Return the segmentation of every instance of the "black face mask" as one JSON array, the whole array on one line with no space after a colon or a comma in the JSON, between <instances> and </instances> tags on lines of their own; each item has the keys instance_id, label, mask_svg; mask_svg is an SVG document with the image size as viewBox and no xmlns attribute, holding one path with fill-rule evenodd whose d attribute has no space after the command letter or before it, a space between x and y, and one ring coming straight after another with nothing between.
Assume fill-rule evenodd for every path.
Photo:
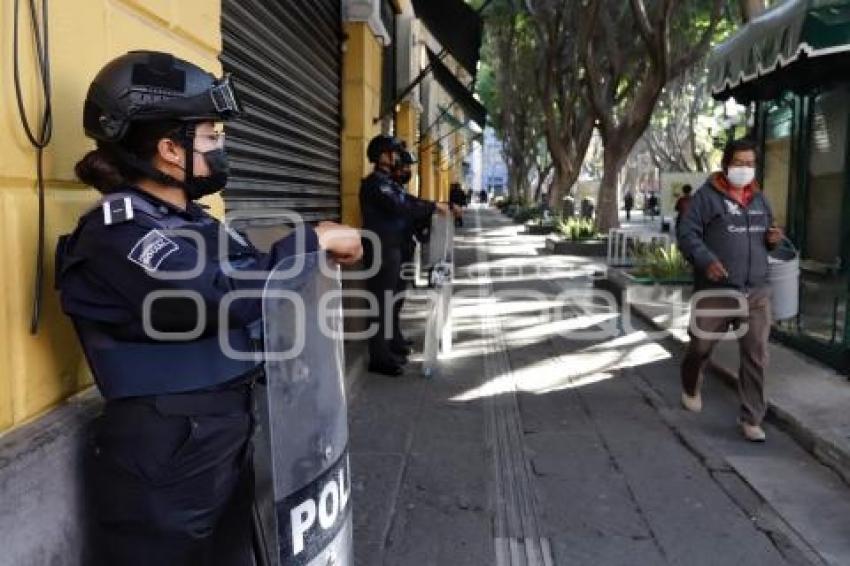
<instances>
[{"instance_id":1,"label":"black face mask","mask_svg":"<svg viewBox=\"0 0 850 566\"><path fill-rule=\"evenodd\" d=\"M404 185L408 184L412 178L412 172L399 172L395 175L395 179L399 184Z\"/></svg>"},{"instance_id":2,"label":"black face mask","mask_svg":"<svg viewBox=\"0 0 850 566\"><path fill-rule=\"evenodd\" d=\"M229 175L229 163L226 153L224 149L220 148L200 153L204 158L210 173L208 176L199 177L193 176L184 183L187 196L190 200L197 200L203 197L220 191L226 186Z\"/></svg>"}]
</instances>

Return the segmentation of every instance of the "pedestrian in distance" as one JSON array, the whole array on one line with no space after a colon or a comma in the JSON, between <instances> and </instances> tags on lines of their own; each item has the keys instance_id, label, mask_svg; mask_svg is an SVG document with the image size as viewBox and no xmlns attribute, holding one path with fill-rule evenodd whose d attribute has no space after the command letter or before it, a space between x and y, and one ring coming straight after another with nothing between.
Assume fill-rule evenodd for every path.
<instances>
[{"instance_id":1,"label":"pedestrian in distance","mask_svg":"<svg viewBox=\"0 0 850 566\"><path fill-rule=\"evenodd\" d=\"M626 214L626 220L629 221L631 220L631 212L634 207L635 202L634 201L634 197L633 192L629 191L625 194L624 201L624 207Z\"/></svg>"},{"instance_id":2,"label":"pedestrian in distance","mask_svg":"<svg viewBox=\"0 0 850 566\"><path fill-rule=\"evenodd\" d=\"M258 362L234 359L223 352L219 337L225 335L234 349L251 354L255 342L253 330L262 319L260 296L235 301L222 315L219 309L233 291L262 292L265 279L237 277L236 271L268 272L283 258L324 248L342 264L354 264L362 255L359 232L333 223L297 226L293 234L274 243L269 253L260 253L243 235L213 218L197 200L225 188L229 169L220 122L237 118L242 112L230 78L217 79L196 65L162 52L132 52L112 60L94 78L85 101L83 127L98 146L75 165L78 178L104 195L100 202L81 217L74 233L60 237L57 249L56 281L63 309L73 322L98 389L105 399L103 413L94 421L86 455L93 519L96 563L108 566L248 566L254 564L252 514L254 499L251 437L253 433L252 392L264 369ZM225 252L231 271L219 263Z\"/></svg>"},{"instance_id":3,"label":"pedestrian in distance","mask_svg":"<svg viewBox=\"0 0 850 566\"><path fill-rule=\"evenodd\" d=\"M656 192L651 192L647 201L647 205L649 216L652 221L658 213L659 200Z\"/></svg>"},{"instance_id":4,"label":"pedestrian in distance","mask_svg":"<svg viewBox=\"0 0 850 566\"><path fill-rule=\"evenodd\" d=\"M693 190L692 186L689 184L685 184L682 188L682 194L676 201L674 208L676 215L675 226L678 227L680 220L686 212L691 200L691 194Z\"/></svg>"},{"instance_id":5,"label":"pedestrian in distance","mask_svg":"<svg viewBox=\"0 0 850 566\"><path fill-rule=\"evenodd\" d=\"M699 412L702 407L701 386L706 364L717 341L732 327L739 344L741 361L738 375L740 404L739 426L745 438L756 442L765 440L765 433L761 426L766 410L764 386L768 359L768 343L771 322L770 301L771 297L767 279L768 253L783 237L782 231L776 226L770 204L755 178L758 161L757 144L748 138L728 142L723 152L722 171L711 175L703 187L693 195L677 228L678 245L694 267L695 289L689 333L690 341L681 367L682 403L688 411Z\"/></svg>"}]
</instances>

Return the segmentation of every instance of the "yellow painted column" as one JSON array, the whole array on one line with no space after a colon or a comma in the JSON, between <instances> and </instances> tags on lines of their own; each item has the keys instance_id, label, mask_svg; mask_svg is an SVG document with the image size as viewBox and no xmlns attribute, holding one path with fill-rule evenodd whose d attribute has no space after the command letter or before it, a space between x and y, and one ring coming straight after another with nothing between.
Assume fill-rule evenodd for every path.
<instances>
[{"instance_id":1,"label":"yellow painted column","mask_svg":"<svg viewBox=\"0 0 850 566\"><path fill-rule=\"evenodd\" d=\"M362 223L359 199L360 182L372 169L366 156L366 149L371 138L380 133L380 125L373 122L380 112L382 47L365 22L346 22L343 28L347 38L343 60L343 89L342 96L343 114L342 149L341 194L342 222L358 227Z\"/></svg>"},{"instance_id":2,"label":"yellow painted column","mask_svg":"<svg viewBox=\"0 0 850 566\"><path fill-rule=\"evenodd\" d=\"M420 142L419 151L419 159L420 189L419 196L424 199L435 200L435 187L434 162L435 159L433 143L430 136L426 135Z\"/></svg>"},{"instance_id":3,"label":"yellow painted column","mask_svg":"<svg viewBox=\"0 0 850 566\"><path fill-rule=\"evenodd\" d=\"M406 143L407 147L412 150L415 144L417 131L416 125L419 118L419 113L414 104L409 101L404 101L399 106L396 123L396 136ZM413 172L413 177L407 189L414 195L421 195L419 175L416 167Z\"/></svg>"},{"instance_id":4,"label":"yellow painted column","mask_svg":"<svg viewBox=\"0 0 850 566\"><path fill-rule=\"evenodd\" d=\"M449 177L450 173L449 169L450 165L448 149L440 148L438 171L438 192L437 199L440 201L447 201L448 197Z\"/></svg>"},{"instance_id":5,"label":"yellow painted column","mask_svg":"<svg viewBox=\"0 0 850 566\"><path fill-rule=\"evenodd\" d=\"M463 134L457 131L453 136L454 140L452 153L450 183L459 183L463 181L463 170L462 166L465 152L464 149L465 142Z\"/></svg>"}]
</instances>

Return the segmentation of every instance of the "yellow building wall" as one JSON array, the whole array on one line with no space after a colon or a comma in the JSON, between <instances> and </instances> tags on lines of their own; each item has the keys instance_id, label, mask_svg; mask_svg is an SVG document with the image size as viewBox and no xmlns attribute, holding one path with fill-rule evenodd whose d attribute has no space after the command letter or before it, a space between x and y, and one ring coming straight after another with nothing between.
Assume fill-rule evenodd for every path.
<instances>
[{"instance_id":1,"label":"yellow building wall","mask_svg":"<svg viewBox=\"0 0 850 566\"><path fill-rule=\"evenodd\" d=\"M366 149L371 138L380 133L380 124L373 121L380 113L381 92L382 47L365 22L348 22L343 25L346 39L343 61L343 88L342 101L343 111L341 191L342 222L354 226L362 225L359 198L360 181L372 170L366 155Z\"/></svg>"},{"instance_id":2,"label":"yellow building wall","mask_svg":"<svg viewBox=\"0 0 850 566\"><path fill-rule=\"evenodd\" d=\"M37 235L37 196L35 176L35 152L27 140L18 118L13 82L12 26L13 0L0 0L0 126L5 136L0 158L0 267L4 289L0 301L0 433L35 418L91 383L69 320L60 311L54 286L53 253L58 235L72 230L80 213L92 205L99 194L75 181L73 166L84 153L93 147L82 131L82 107L89 82L104 63L128 50L145 49L169 51L216 73L220 72L220 0L65 0L51 3L49 16L54 128L53 140L46 152L46 223L44 301L40 328L36 337L29 334ZM26 2L21 2L21 65L26 108L33 118L39 111L38 89ZM208 202L220 214L224 208L220 197Z\"/></svg>"},{"instance_id":3,"label":"yellow building wall","mask_svg":"<svg viewBox=\"0 0 850 566\"><path fill-rule=\"evenodd\" d=\"M450 170L449 150L445 148L441 148L439 156L438 171L437 196L437 201L448 201Z\"/></svg>"},{"instance_id":4,"label":"yellow building wall","mask_svg":"<svg viewBox=\"0 0 850 566\"><path fill-rule=\"evenodd\" d=\"M407 147L412 150L415 149L417 134L417 130L416 125L419 119L419 113L415 106L409 101L405 101L400 104L397 114L396 125L396 136L406 143ZM421 195L418 168L414 168L413 177L408 187L410 193L418 196Z\"/></svg>"},{"instance_id":5,"label":"yellow building wall","mask_svg":"<svg viewBox=\"0 0 850 566\"><path fill-rule=\"evenodd\" d=\"M453 136L454 139L452 153L452 158L450 166L450 183L457 183L462 182L463 178L462 169L462 165L465 154L465 146L463 134L457 131Z\"/></svg>"},{"instance_id":6,"label":"yellow building wall","mask_svg":"<svg viewBox=\"0 0 850 566\"><path fill-rule=\"evenodd\" d=\"M421 140L419 146L419 159L420 191L419 196L424 199L435 200L436 196L435 185L436 185L434 161L435 161L435 154L432 140L430 136L426 135Z\"/></svg>"}]
</instances>

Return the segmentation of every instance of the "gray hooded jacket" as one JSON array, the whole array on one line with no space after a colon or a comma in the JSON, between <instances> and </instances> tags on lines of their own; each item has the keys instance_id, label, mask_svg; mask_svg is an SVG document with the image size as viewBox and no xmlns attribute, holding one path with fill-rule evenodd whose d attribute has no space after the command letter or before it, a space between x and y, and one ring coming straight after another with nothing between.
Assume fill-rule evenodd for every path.
<instances>
[{"instance_id":1,"label":"gray hooded jacket","mask_svg":"<svg viewBox=\"0 0 850 566\"><path fill-rule=\"evenodd\" d=\"M773 214L769 204L762 191L755 191L752 201L745 207L729 197L713 183L715 176L711 176L693 196L685 215L681 218L677 228L677 238L680 249L695 269L695 286L697 290L716 288L731 288L746 292L767 286L768 247L766 243L766 233L773 223ZM717 282L710 281L704 274L707 268L714 260L719 260L730 274L727 279Z\"/></svg>"}]
</instances>

